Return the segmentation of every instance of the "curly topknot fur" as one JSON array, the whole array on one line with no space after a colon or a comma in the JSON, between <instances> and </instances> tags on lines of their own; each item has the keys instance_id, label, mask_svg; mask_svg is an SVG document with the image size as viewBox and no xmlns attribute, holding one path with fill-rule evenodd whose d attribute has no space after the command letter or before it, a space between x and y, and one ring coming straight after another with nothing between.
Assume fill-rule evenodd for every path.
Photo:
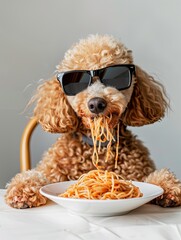
<instances>
[{"instance_id":1,"label":"curly topknot fur","mask_svg":"<svg viewBox=\"0 0 181 240\"><path fill-rule=\"evenodd\" d=\"M136 65L136 74L133 78L130 88L120 91L113 87L105 86L100 82L96 81L85 90L73 96L66 96L55 76L38 87L36 96L32 99L36 100L36 105L34 111L34 115L42 126L45 131L63 134L44 156L42 160L38 165L36 169L27 174L23 173L16 176L12 180L8 187L6 197L6 202L11 206L19 208L37 206L46 203L46 199L41 198L38 192L40 187L48 182L55 182L76 179L82 174L87 172L93 169L92 159L93 147L83 141L82 135L90 136L90 127L87 120L96 116L88 109L88 101L92 98L98 97L104 99L107 105L103 113L106 116L112 115L110 126L115 127L119 122L120 126L118 167L116 169L114 164L115 150L115 145L111 146L113 154L108 162L105 162L106 151L106 147L102 147L99 154L100 164L103 168L121 174L127 179L152 182L163 187L165 192L160 200L155 201L155 203L164 206L176 206L181 204L181 187L180 183L173 174L168 171L158 171L154 172L155 166L151 158L148 150L137 137L127 130L127 126L140 126L153 123L163 118L168 105L164 87L142 69ZM67 51L63 60L57 67L57 71L80 70L93 70L117 64L133 64L132 52L125 47L122 43L110 36L90 35L87 39L81 40ZM169 183L161 184L169 177Z\"/></svg>"},{"instance_id":2,"label":"curly topknot fur","mask_svg":"<svg viewBox=\"0 0 181 240\"><path fill-rule=\"evenodd\" d=\"M57 66L57 70L60 71L64 71L76 69L85 69L89 69L93 70L105 67L109 65L118 64L122 63L123 64L128 62L131 63L133 62L132 56L130 51L121 43L117 40L111 36L105 35L101 36L97 34L98 35L91 35L87 38L86 39L82 39L76 44L71 47L66 53L64 57L64 60Z\"/></svg>"}]
</instances>

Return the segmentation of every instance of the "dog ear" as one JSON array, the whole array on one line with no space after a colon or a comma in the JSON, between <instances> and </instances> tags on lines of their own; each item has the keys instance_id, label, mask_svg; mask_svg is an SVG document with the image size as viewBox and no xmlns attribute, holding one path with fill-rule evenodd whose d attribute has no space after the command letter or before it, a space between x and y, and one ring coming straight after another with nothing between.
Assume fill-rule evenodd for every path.
<instances>
[{"instance_id":1,"label":"dog ear","mask_svg":"<svg viewBox=\"0 0 181 240\"><path fill-rule=\"evenodd\" d=\"M155 80L139 67L137 65L136 68L136 79L131 99L125 111L122 116L122 120L125 125L134 126L140 126L153 123L159 120L164 117L165 111L167 109L168 105L167 101L167 97L163 86Z\"/></svg>"},{"instance_id":2,"label":"dog ear","mask_svg":"<svg viewBox=\"0 0 181 240\"><path fill-rule=\"evenodd\" d=\"M56 133L63 133L72 132L76 130L78 123L78 118L77 118L75 113L72 108L68 102L64 93L58 81L55 76L50 80L45 82L37 88L37 93L34 97L34 101L36 101L36 105L34 109L34 115L38 120L44 130L49 132Z\"/></svg>"}]
</instances>

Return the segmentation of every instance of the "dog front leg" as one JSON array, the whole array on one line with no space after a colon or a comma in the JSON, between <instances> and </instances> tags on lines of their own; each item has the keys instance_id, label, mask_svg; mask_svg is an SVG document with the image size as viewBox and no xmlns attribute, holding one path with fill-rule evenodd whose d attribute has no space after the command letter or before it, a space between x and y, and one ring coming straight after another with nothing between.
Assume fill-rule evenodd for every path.
<instances>
[{"instance_id":1,"label":"dog front leg","mask_svg":"<svg viewBox=\"0 0 181 240\"><path fill-rule=\"evenodd\" d=\"M5 196L5 200L8 205L12 207L21 209L30 207L35 207L46 204L47 199L39 193L39 189L43 186L47 184L48 182L45 176L40 172L34 169L32 170L26 171L22 173L17 174L11 181L7 186L7 191Z\"/></svg>"},{"instance_id":2,"label":"dog front leg","mask_svg":"<svg viewBox=\"0 0 181 240\"><path fill-rule=\"evenodd\" d=\"M157 170L150 174L145 180L145 182L146 182L157 185L163 188L164 192L160 197L158 197L151 202L158 205L159 205L163 207L171 207L180 206L181 204L181 184L180 180L177 179L173 173L172 173L167 169L160 169L162 170Z\"/></svg>"}]
</instances>

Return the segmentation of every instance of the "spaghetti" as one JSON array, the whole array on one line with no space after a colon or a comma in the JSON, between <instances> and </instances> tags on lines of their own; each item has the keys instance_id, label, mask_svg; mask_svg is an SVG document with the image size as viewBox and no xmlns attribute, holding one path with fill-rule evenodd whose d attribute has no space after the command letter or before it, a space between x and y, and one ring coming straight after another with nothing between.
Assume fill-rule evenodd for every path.
<instances>
[{"instance_id":1,"label":"spaghetti","mask_svg":"<svg viewBox=\"0 0 181 240\"><path fill-rule=\"evenodd\" d=\"M90 126L93 143L93 153L92 160L95 167L98 167L99 155L98 155L100 151L101 143L108 142L107 149L106 157L105 162L107 162L112 154L113 157L113 154L111 150L112 143L117 141L116 146L115 166L116 169L117 165L118 156L119 140L119 123L117 126L117 139L115 139L114 134L114 130L109 127L109 123L111 122L112 116L108 117L102 117L94 118L93 120L89 119L89 124Z\"/></svg>"},{"instance_id":2,"label":"spaghetti","mask_svg":"<svg viewBox=\"0 0 181 240\"><path fill-rule=\"evenodd\" d=\"M114 200L118 199L137 198L142 196L142 194L139 189L139 188L133 185L131 181L125 181L121 176L114 173L115 172L111 172L100 170L93 170L85 174L84 174L79 178L78 182L70 186L67 190L67 191L59 195L61 197L69 198L82 199L105 200L110 199Z\"/></svg>"},{"instance_id":3,"label":"spaghetti","mask_svg":"<svg viewBox=\"0 0 181 240\"><path fill-rule=\"evenodd\" d=\"M108 142L107 149L106 157L105 161L107 162L109 160L110 156L114 156L114 153L112 153L111 148L113 141L116 142L115 165L115 169L117 166L118 155L119 143L119 123L117 126L116 140L114 134L114 130L109 127L112 117L112 116L108 117L100 117L88 120L90 126L93 143L93 152L92 161L97 170L93 170L87 173L82 175L75 184L71 185L65 192L59 195L60 197L80 199L86 199L103 200L112 199L112 200L116 199L137 198L143 196L138 187L134 186L131 181L126 181L119 175L115 173L102 170L100 168L98 165L99 159L99 154L102 141L103 142Z\"/></svg>"}]
</instances>

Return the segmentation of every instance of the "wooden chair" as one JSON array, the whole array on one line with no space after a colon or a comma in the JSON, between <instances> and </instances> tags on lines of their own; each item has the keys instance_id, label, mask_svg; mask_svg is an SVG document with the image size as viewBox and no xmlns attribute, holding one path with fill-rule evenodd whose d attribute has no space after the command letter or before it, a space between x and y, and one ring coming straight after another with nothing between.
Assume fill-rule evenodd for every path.
<instances>
[{"instance_id":1,"label":"wooden chair","mask_svg":"<svg viewBox=\"0 0 181 240\"><path fill-rule=\"evenodd\" d=\"M31 164L30 147L30 141L32 133L37 125L38 125L37 119L34 117L35 118L31 118L31 119L26 126L24 130L21 138L20 147L20 170L21 172L26 171L30 169L31 169Z\"/></svg>"}]
</instances>

